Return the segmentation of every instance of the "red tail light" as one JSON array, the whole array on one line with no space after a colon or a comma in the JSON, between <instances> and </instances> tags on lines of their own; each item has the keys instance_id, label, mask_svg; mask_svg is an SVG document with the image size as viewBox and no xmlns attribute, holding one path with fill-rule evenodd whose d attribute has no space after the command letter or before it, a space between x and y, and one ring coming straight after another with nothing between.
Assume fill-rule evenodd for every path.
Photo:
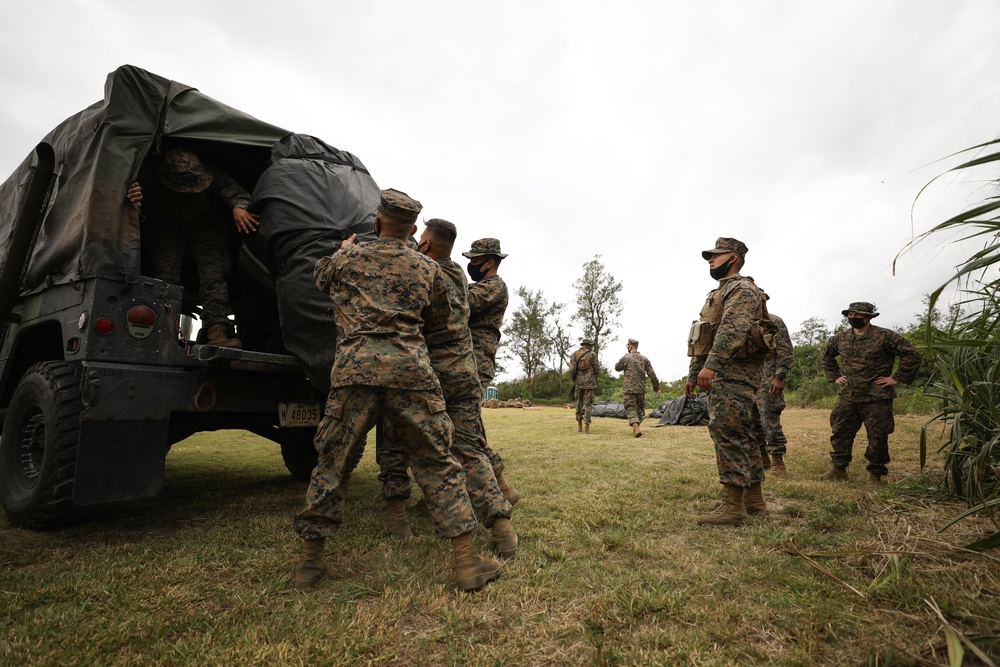
<instances>
[{"instance_id":1,"label":"red tail light","mask_svg":"<svg viewBox=\"0 0 1000 667\"><path fill-rule=\"evenodd\" d=\"M127 310L126 319L130 324L136 324L148 326L155 326L157 318L155 312L147 306L143 305L138 305Z\"/></svg>"},{"instance_id":2,"label":"red tail light","mask_svg":"<svg viewBox=\"0 0 1000 667\"><path fill-rule=\"evenodd\" d=\"M115 324L113 319L108 317L99 317L94 322L94 326L97 333L105 335L113 333L115 329Z\"/></svg>"}]
</instances>

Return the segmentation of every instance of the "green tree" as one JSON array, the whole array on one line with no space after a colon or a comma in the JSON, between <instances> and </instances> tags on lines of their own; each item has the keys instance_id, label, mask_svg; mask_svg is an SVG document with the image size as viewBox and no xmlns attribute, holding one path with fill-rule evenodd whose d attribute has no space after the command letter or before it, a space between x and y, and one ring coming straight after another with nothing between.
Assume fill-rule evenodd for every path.
<instances>
[{"instance_id":1,"label":"green tree","mask_svg":"<svg viewBox=\"0 0 1000 667\"><path fill-rule=\"evenodd\" d=\"M824 319L816 317L812 317L802 322L799 330L792 334L791 337L794 343L799 346L818 344L824 344L830 337L830 331Z\"/></svg>"},{"instance_id":2,"label":"green tree","mask_svg":"<svg viewBox=\"0 0 1000 667\"><path fill-rule=\"evenodd\" d=\"M611 332L619 326L619 318L623 310L623 305L619 296L622 290L622 283L614 278L606 269L601 261L601 255L596 255L593 259L583 265L584 272L582 277L573 282L576 293L576 310L574 318L586 336L594 341L594 351L599 363L605 339L610 342L616 339Z\"/></svg>"},{"instance_id":3,"label":"green tree","mask_svg":"<svg viewBox=\"0 0 1000 667\"><path fill-rule=\"evenodd\" d=\"M548 303L541 289L532 290L522 285L515 291L522 303L513 314L507 327L503 332L507 339L504 346L519 362L531 387L535 386L538 374L545 368L545 362L551 355L553 347L553 329L548 319L552 315L553 305Z\"/></svg>"},{"instance_id":4,"label":"green tree","mask_svg":"<svg viewBox=\"0 0 1000 667\"><path fill-rule=\"evenodd\" d=\"M573 351L573 347L568 325L562 321L563 311L567 304L560 304L553 302L551 309L552 322L551 326L552 336L552 352L553 366L558 372L558 390L561 396L564 391L564 378L565 368Z\"/></svg>"}]
</instances>

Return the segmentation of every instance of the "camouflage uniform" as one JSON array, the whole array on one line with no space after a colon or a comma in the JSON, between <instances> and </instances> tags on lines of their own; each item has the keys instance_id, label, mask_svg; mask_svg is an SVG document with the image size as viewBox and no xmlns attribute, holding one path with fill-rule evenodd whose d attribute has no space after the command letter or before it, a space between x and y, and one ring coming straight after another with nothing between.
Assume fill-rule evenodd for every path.
<instances>
[{"instance_id":1,"label":"camouflage uniform","mask_svg":"<svg viewBox=\"0 0 1000 667\"><path fill-rule=\"evenodd\" d=\"M332 295L337 333L337 347L331 374L331 392L314 442L320 457L311 479L305 507L295 518L295 529L304 540L333 536L342 521L344 499L341 488L349 460L364 443L368 432L383 415L406 450L408 461L422 490L439 535L450 539L473 531L477 522L469 499L462 467L450 452L453 429L427 347L449 343L448 322L451 316L447 286L440 267L403 241L385 236L369 244L347 248L319 261L314 272L318 288Z\"/></svg>"},{"instance_id":2,"label":"camouflage uniform","mask_svg":"<svg viewBox=\"0 0 1000 667\"><path fill-rule=\"evenodd\" d=\"M620 372L624 371L623 392L623 403L630 424L640 424L645 416L644 406L645 402L646 376L650 377L654 391L659 391L659 382L653 369L648 359L637 351L633 351L623 356L615 365L615 370ZM630 343L634 342L630 338Z\"/></svg>"},{"instance_id":3,"label":"camouflage uniform","mask_svg":"<svg viewBox=\"0 0 1000 667\"><path fill-rule=\"evenodd\" d=\"M576 401L576 421L591 425L594 394L597 387L596 380L596 356L591 347L585 344L581 348L574 352L569 361L571 376L575 388L574 392Z\"/></svg>"},{"instance_id":4,"label":"camouflage uniform","mask_svg":"<svg viewBox=\"0 0 1000 667\"><path fill-rule=\"evenodd\" d=\"M499 274L477 282L471 283L468 287L470 313L469 326L471 330L480 383L484 392L495 376L495 360L500 341L502 323L509 300L508 288Z\"/></svg>"},{"instance_id":5,"label":"camouflage uniform","mask_svg":"<svg viewBox=\"0 0 1000 667\"><path fill-rule=\"evenodd\" d=\"M152 174L142 176L144 210L147 220L143 247L147 254L152 277L176 284L180 284L183 264L187 252L194 258L199 280L199 293L203 310L201 319L204 326L226 323L231 312L227 279L231 269L229 242L232 232L230 224L232 209L247 207L251 197L231 176L210 165L203 165L188 151L170 149L163 158L170 161L170 168L181 170L191 179L187 186L171 179L172 174L161 168L159 177Z\"/></svg>"},{"instance_id":6,"label":"camouflage uniform","mask_svg":"<svg viewBox=\"0 0 1000 667\"><path fill-rule=\"evenodd\" d=\"M441 383L448 414L454 426L454 436L451 450L461 463L465 473L467 490L476 514L485 526L490 527L497 518L510 518L512 508L500 491L488 454L487 440L481 416L481 394L468 320L467 283L463 269L449 257L436 260L442 269L447 286L452 313L448 323L449 332L444 343L438 346L432 338L428 340L431 363ZM394 433L377 452L384 499L408 498L410 493L406 453Z\"/></svg>"},{"instance_id":7,"label":"camouflage uniform","mask_svg":"<svg viewBox=\"0 0 1000 667\"><path fill-rule=\"evenodd\" d=\"M754 436L761 448L761 452L781 456L785 456L787 441L780 422L780 416L786 405L783 393L770 394L770 382L776 377L784 381L788 371L794 363L794 349L786 325L780 317L769 312L769 317L778 327L777 347L765 357L763 369L763 380L755 396L755 403L758 410L759 420L754 422Z\"/></svg>"},{"instance_id":8,"label":"camouflage uniform","mask_svg":"<svg viewBox=\"0 0 1000 667\"><path fill-rule=\"evenodd\" d=\"M888 435L894 431L892 402L896 395L893 387L879 387L874 384L876 378L893 376L898 382L908 384L914 381L920 366L920 356L911 342L896 332L869 324L869 329L860 337L851 329L835 334L829 341L824 352L822 363L827 380L833 382L843 375L847 378L847 386L839 386L838 399L831 413L831 460L835 468L846 468L851 461L854 439L863 423L869 440L865 454L868 472L882 477L887 474L886 464L890 462L888 447ZM892 371L895 357L899 357L899 367L894 375ZM851 306L869 306L874 312L874 305L858 303Z\"/></svg>"},{"instance_id":9,"label":"camouflage uniform","mask_svg":"<svg viewBox=\"0 0 1000 667\"><path fill-rule=\"evenodd\" d=\"M737 275L721 279L718 288L709 292L701 316L706 319L708 312L721 310L722 315L708 355L692 356L689 368L688 382L696 383L701 368L709 368L716 372L708 398L709 418L709 432L715 445L720 483L729 486L749 487L764 480L761 454L757 440L751 435L754 421L759 419L754 397L762 382L763 358L738 359L739 353L744 347L752 320L761 318L763 314L763 294L751 278Z\"/></svg>"}]
</instances>

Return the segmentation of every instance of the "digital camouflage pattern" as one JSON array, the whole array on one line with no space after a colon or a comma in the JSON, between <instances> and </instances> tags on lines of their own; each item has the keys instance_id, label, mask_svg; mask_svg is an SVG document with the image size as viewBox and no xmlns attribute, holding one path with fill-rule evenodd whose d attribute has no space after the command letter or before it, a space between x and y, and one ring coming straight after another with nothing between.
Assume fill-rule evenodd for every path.
<instances>
[{"instance_id":1,"label":"digital camouflage pattern","mask_svg":"<svg viewBox=\"0 0 1000 667\"><path fill-rule=\"evenodd\" d=\"M588 424L592 424L592 417L595 389L577 387L574 393L576 404L576 421Z\"/></svg>"},{"instance_id":2,"label":"digital camouflage pattern","mask_svg":"<svg viewBox=\"0 0 1000 667\"><path fill-rule=\"evenodd\" d=\"M647 357L636 351L626 354L615 364L615 370L623 373L623 406L630 424L641 424L645 417L645 399L646 379L647 375L650 377L654 391L659 391L659 382ZM630 339L630 344L635 343L634 339Z\"/></svg>"},{"instance_id":3,"label":"digital camouflage pattern","mask_svg":"<svg viewBox=\"0 0 1000 667\"><path fill-rule=\"evenodd\" d=\"M787 440L782 428L780 418L786 404L783 392L775 395L770 394L770 384L777 374L786 375L794 363L794 350L787 327L781 318L770 312L769 317L778 326L777 346L765 357L763 371L763 381L755 396L755 401L760 417L760 428L757 436L760 441L765 442L768 454L785 456L787 448Z\"/></svg>"},{"instance_id":4,"label":"digital camouflage pattern","mask_svg":"<svg viewBox=\"0 0 1000 667\"><path fill-rule=\"evenodd\" d=\"M495 376L495 360L501 337L500 329L509 301L509 296L506 284L499 274L468 285L468 291L470 312L469 325L472 334L475 356L483 392Z\"/></svg>"},{"instance_id":5,"label":"digital camouflage pattern","mask_svg":"<svg viewBox=\"0 0 1000 667\"><path fill-rule=\"evenodd\" d=\"M431 363L441 383L447 412L454 426L454 434L451 450L463 467L467 491L476 514L486 527L490 527L497 518L510 518L512 508L503 496L497 483L490 455L495 453L489 448L481 415L481 392L468 322L467 283L463 269L449 257L436 260L442 269L448 289L448 298L452 314L448 322L449 334L442 345L428 343ZM384 445L377 452L384 499L408 498L410 493L406 456L394 430L389 429Z\"/></svg>"},{"instance_id":6,"label":"digital camouflage pattern","mask_svg":"<svg viewBox=\"0 0 1000 667\"><path fill-rule=\"evenodd\" d=\"M882 476L888 473L887 465L890 461L888 442L888 435L894 432L894 419L891 399L872 401L856 402L838 398L830 417L832 431L831 442L832 448L831 457L832 465L839 468L846 468L852 460L852 451L855 438L863 423L866 430L868 443L865 454L867 472Z\"/></svg>"},{"instance_id":7,"label":"digital camouflage pattern","mask_svg":"<svg viewBox=\"0 0 1000 667\"><path fill-rule=\"evenodd\" d=\"M920 369L920 356L911 342L894 331L870 324L864 335L859 336L851 329L837 333L829 341L824 352L822 363L827 380L834 383L841 376L847 377L847 385L838 389L840 398L856 402L863 402L892 399L896 396L894 387L878 387L874 383L877 378L890 376L904 384L912 383ZM896 356L900 358L897 371L892 373Z\"/></svg>"},{"instance_id":8,"label":"digital camouflage pattern","mask_svg":"<svg viewBox=\"0 0 1000 667\"><path fill-rule=\"evenodd\" d=\"M420 254L406 242L389 237L383 237L370 243L351 247L319 260L314 271L317 287L332 296L337 334L336 353L331 372L331 387L361 385L407 389L440 391L441 387L430 361L428 346L448 344L451 334L448 325L451 315L447 287L441 268L432 260Z\"/></svg>"},{"instance_id":9,"label":"digital camouflage pattern","mask_svg":"<svg viewBox=\"0 0 1000 667\"><path fill-rule=\"evenodd\" d=\"M744 349L752 321L763 318L763 293L755 284L752 278L736 275L721 279L719 287L709 292L701 312L704 320L712 312L722 312L711 348L707 355L691 357L689 368L688 382L696 383L698 374L703 367L716 371L716 379L726 380L729 386L752 397L762 382L763 368L762 359L738 359L737 355Z\"/></svg>"},{"instance_id":10,"label":"digital camouflage pattern","mask_svg":"<svg viewBox=\"0 0 1000 667\"><path fill-rule=\"evenodd\" d=\"M753 397L739 387L734 390L727 381L715 379L713 388L708 397L709 424L708 429L715 445L720 484L747 487L764 481L761 453L759 443L752 434L752 424L759 419Z\"/></svg>"},{"instance_id":11,"label":"digital camouflage pattern","mask_svg":"<svg viewBox=\"0 0 1000 667\"><path fill-rule=\"evenodd\" d=\"M596 358L591 345L584 344L574 352L569 361L571 380L575 386L574 395L576 403L576 421L588 424L592 423L592 414L595 391L597 387L596 380Z\"/></svg>"},{"instance_id":12,"label":"digital camouflage pattern","mask_svg":"<svg viewBox=\"0 0 1000 667\"><path fill-rule=\"evenodd\" d=\"M203 325L225 324L232 312L227 279L231 270L229 240L233 231L232 218L226 214L236 208L247 208L251 196L231 177L221 170L207 165L202 173L210 182L206 188L198 192L179 192L167 186L159 175L147 170L139 176L143 188L144 240L152 277L176 284L180 283L185 257L191 256L195 263L199 280L199 295L203 310L201 318Z\"/></svg>"},{"instance_id":13,"label":"digital camouflage pattern","mask_svg":"<svg viewBox=\"0 0 1000 667\"><path fill-rule=\"evenodd\" d=\"M319 455L318 463L312 474L304 508L295 517L294 528L303 540L333 537L343 520L344 495L342 487L350 462L364 445L367 435L378 419L385 417L398 439L404 446L411 470L426 499L431 518L440 537L453 538L471 531L477 524L466 488L466 482L462 467L449 450L452 434L452 424L445 410L445 405L438 390L410 390L357 385L332 387L314 442Z\"/></svg>"}]
</instances>

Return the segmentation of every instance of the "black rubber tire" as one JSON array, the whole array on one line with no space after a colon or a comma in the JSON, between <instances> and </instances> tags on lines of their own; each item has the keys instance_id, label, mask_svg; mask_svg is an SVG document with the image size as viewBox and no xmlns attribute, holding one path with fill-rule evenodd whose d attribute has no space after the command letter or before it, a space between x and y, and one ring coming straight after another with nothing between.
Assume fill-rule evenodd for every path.
<instances>
[{"instance_id":1,"label":"black rubber tire","mask_svg":"<svg viewBox=\"0 0 1000 667\"><path fill-rule=\"evenodd\" d=\"M78 451L81 402L76 367L62 362L46 362L32 365L21 379L11 399L0 439L0 494L6 516L12 525L35 529L48 528L64 522L73 507L72 500Z\"/></svg>"},{"instance_id":2,"label":"black rubber tire","mask_svg":"<svg viewBox=\"0 0 1000 667\"><path fill-rule=\"evenodd\" d=\"M279 432L279 439L283 461L286 467L293 478L300 481L308 481L318 461L318 455L313 443L313 438L316 432L316 428L281 428Z\"/></svg>"}]
</instances>

